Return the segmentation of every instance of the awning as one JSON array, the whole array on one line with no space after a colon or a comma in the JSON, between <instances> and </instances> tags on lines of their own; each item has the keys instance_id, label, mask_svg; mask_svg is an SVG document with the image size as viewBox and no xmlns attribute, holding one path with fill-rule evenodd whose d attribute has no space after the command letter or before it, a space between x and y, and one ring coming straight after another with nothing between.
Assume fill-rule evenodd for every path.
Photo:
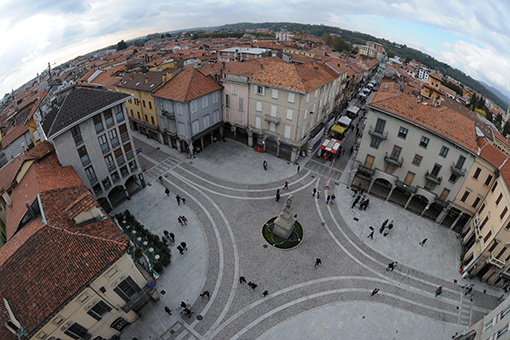
<instances>
[{"instance_id":1,"label":"awning","mask_svg":"<svg viewBox=\"0 0 510 340\"><path fill-rule=\"evenodd\" d=\"M339 124L343 126L348 127L350 124L352 120L348 117L347 116L343 116L336 122Z\"/></svg>"},{"instance_id":2,"label":"awning","mask_svg":"<svg viewBox=\"0 0 510 340\"><path fill-rule=\"evenodd\" d=\"M326 138L320 147L321 150L324 150L333 154L336 154L341 145L342 142L332 138Z\"/></svg>"},{"instance_id":3,"label":"awning","mask_svg":"<svg viewBox=\"0 0 510 340\"><path fill-rule=\"evenodd\" d=\"M349 107L348 106L347 112L351 113L355 115L358 113L359 109L359 108L353 105Z\"/></svg>"},{"instance_id":4,"label":"awning","mask_svg":"<svg viewBox=\"0 0 510 340\"><path fill-rule=\"evenodd\" d=\"M343 127L338 125L333 125L331 128L331 130L337 132L341 134L347 129Z\"/></svg>"},{"instance_id":5,"label":"awning","mask_svg":"<svg viewBox=\"0 0 510 340\"><path fill-rule=\"evenodd\" d=\"M359 96L362 97L366 97L366 94L363 93L359 93Z\"/></svg>"}]
</instances>

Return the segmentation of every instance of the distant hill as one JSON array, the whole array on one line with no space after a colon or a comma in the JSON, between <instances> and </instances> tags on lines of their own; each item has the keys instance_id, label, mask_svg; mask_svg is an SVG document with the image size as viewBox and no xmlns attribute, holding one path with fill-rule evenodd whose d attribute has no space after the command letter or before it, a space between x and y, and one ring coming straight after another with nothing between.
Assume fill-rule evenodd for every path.
<instances>
[{"instance_id":1,"label":"distant hill","mask_svg":"<svg viewBox=\"0 0 510 340\"><path fill-rule=\"evenodd\" d=\"M218 26L215 30L224 31L255 30L258 28L266 28L272 30L278 30L283 29L299 33L308 34L318 37L333 33L340 34L343 40L353 44L363 44L367 41L374 41L379 43L385 47L386 51L391 50L395 51L397 55L402 58L410 60L414 59L432 69L440 71L443 75L448 75L476 91L484 97L490 98L494 102L503 109L507 109L510 99L491 87L487 87L463 72L435 59L431 56L415 49L367 34L341 29L336 27L321 25L315 25L283 22L250 23L245 22Z\"/></svg>"},{"instance_id":2,"label":"distant hill","mask_svg":"<svg viewBox=\"0 0 510 340\"><path fill-rule=\"evenodd\" d=\"M501 92L497 89L481 81L478 81L484 86L495 94L507 103L510 103L510 97L507 96ZM506 110L506 107L502 107L502 109Z\"/></svg>"}]
</instances>

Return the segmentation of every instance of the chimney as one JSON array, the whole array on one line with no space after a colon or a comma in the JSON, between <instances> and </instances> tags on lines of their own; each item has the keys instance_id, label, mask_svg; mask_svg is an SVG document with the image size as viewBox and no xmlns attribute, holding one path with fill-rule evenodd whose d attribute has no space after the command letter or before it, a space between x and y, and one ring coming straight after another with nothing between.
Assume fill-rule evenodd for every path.
<instances>
[{"instance_id":1,"label":"chimney","mask_svg":"<svg viewBox=\"0 0 510 340\"><path fill-rule=\"evenodd\" d=\"M262 72L263 68L263 64L260 64L260 69Z\"/></svg>"},{"instance_id":2,"label":"chimney","mask_svg":"<svg viewBox=\"0 0 510 340\"><path fill-rule=\"evenodd\" d=\"M6 192L5 191L2 195L3 198L7 206L10 208L12 207L12 202L10 198L8 193Z\"/></svg>"},{"instance_id":3,"label":"chimney","mask_svg":"<svg viewBox=\"0 0 510 340\"><path fill-rule=\"evenodd\" d=\"M167 80L167 74L163 74L162 78L163 82L166 82Z\"/></svg>"},{"instance_id":4,"label":"chimney","mask_svg":"<svg viewBox=\"0 0 510 340\"><path fill-rule=\"evenodd\" d=\"M145 78L145 83L148 83L149 78L147 75Z\"/></svg>"},{"instance_id":5,"label":"chimney","mask_svg":"<svg viewBox=\"0 0 510 340\"><path fill-rule=\"evenodd\" d=\"M130 80L133 80L133 75L131 73L130 78Z\"/></svg>"}]
</instances>

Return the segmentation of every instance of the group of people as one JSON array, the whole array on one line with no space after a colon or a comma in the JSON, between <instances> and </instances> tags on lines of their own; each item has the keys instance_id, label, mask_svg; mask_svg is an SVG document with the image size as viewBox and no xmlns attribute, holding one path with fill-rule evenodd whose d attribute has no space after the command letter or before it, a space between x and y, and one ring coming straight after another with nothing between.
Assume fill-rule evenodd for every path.
<instances>
[{"instance_id":1,"label":"group of people","mask_svg":"<svg viewBox=\"0 0 510 340\"><path fill-rule=\"evenodd\" d=\"M379 232L385 237L390 233L394 225L393 224L393 220L388 224L389 219L386 219L383 223L381 227L379 228Z\"/></svg>"},{"instance_id":2,"label":"group of people","mask_svg":"<svg viewBox=\"0 0 510 340\"><path fill-rule=\"evenodd\" d=\"M179 216L178 219L178 223L182 226L188 225L187 224L188 220L187 219L184 215L183 216Z\"/></svg>"},{"instance_id":3,"label":"group of people","mask_svg":"<svg viewBox=\"0 0 510 340\"><path fill-rule=\"evenodd\" d=\"M365 196L367 195L363 194L360 192L357 196L353 202L351 206L351 210L352 209L358 204L359 201L359 210L366 210L369 204L369 199Z\"/></svg>"},{"instance_id":4,"label":"group of people","mask_svg":"<svg viewBox=\"0 0 510 340\"><path fill-rule=\"evenodd\" d=\"M239 282L240 284L247 283L248 287L249 287L254 290L258 285L255 283L251 281L247 282L246 278L243 276L242 275L239 279ZM262 294L263 296L264 297L268 295L268 290L264 290Z\"/></svg>"}]
</instances>

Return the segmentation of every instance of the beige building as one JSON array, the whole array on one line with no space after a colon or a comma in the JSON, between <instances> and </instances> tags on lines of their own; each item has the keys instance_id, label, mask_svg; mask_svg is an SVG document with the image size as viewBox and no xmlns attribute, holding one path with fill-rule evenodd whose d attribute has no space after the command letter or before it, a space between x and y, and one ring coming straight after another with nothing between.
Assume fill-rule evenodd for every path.
<instances>
[{"instance_id":1,"label":"beige building","mask_svg":"<svg viewBox=\"0 0 510 340\"><path fill-rule=\"evenodd\" d=\"M295 162L299 151L307 150L309 140L320 134L322 128L333 110L336 97L341 85L337 75L333 70L323 64L305 64L299 65L278 61L272 61L262 65L260 70L251 78L249 98L249 125L248 136L255 139L257 147L262 147L265 151ZM316 132L312 135L314 128Z\"/></svg>"},{"instance_id":2,"label":"beige building","mask_svg":"<svg viewBox=\"0 0 510 340\"><path fill-rule=\"evenodd\" d=\"M96 340L119 339L122 329L138 318L137 312L147 301L151 290L147 285L147 280L127 253L129 240L103 211L71 167L61 167L55 155L50 153L40 162L33 162L7 199L7 228L10 236L7 242L0 250L0 340L32 339L47 340L91 339Z\"/></svg>"}]
</instances>

